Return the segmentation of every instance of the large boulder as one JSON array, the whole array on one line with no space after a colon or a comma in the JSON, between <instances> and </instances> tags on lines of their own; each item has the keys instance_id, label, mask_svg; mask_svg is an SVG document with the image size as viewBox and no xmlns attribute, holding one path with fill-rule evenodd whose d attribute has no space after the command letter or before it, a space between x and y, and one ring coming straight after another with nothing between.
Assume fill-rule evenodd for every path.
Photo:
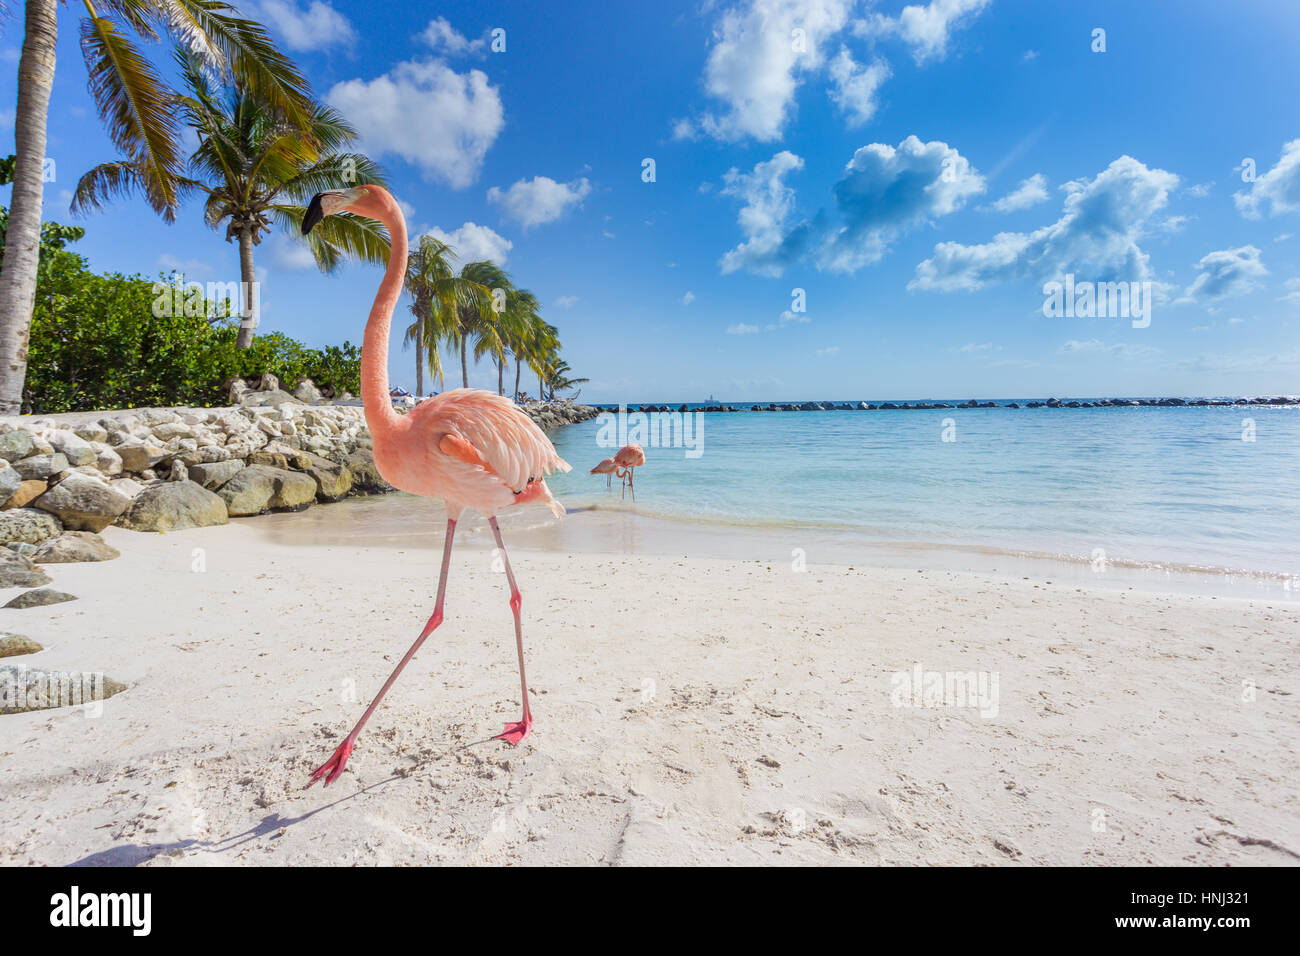
<instances>
[{"instance_id":1,"label":"large boulder","mask_svg":"<svg viewBox=\"0 0 1300 956\"><path fill-rule=\"evenodd\" d=\"M24 429L17 429L0 435L0 457L10 462L18 460L28 456L32 453L33 443L31 434Z\"/></svg>"},{"instance_id":2,"label":"large boulder","mask_svg":"<svg viewBox=\"0 0 1300 956\"><path fill-rule=\"evenodd\" d=\"M345 466L317 455L306 453L310 463L302 470L316 482L318 499L325 502L336 501L347 495L352 488L353 476L350 470Z\"/></svg>"},{"instance_id":3,"label":"large boulder","mask_svg":"<svg viewBox=\"0 0 1300 956\"><path fill-rule=\"evenodd\" d=\"M60 520L54 515L39 509L24 507L0 512L0 544L12 542L24 542L35 545L61 533L63 529Z\"/></svg>"},{"instance_id":4,"label":"large boulder","mask_svg":"<svg viewBox=\"0 0 1300 956\"><path fill-rule=\"evenodd\" d=\"M23 480L45 479L69 469L70 465L65 455L58 452L52 452L32 456L13 462L12 466L21 476Z\"/></svg>"},{"instance_id":5,"label":"large boulder","mask_svg":"<svg viewBox=\"0 0 1300 956\"><path fill-rule=\"evenodd\" d=\"M37 590L26 591L16 596L4 605L5 608L20 609L45 606L77 600L75 595L49 588L41 588Z\"/></svg>"},{"instance_id":6,"label":"large boulder","mask_svg":"<svg viewBox=\"0 0 1300 956\"><path fill-rule=\"evenodd\" d=\"M72 467L95 464L96 454L89 442L81 438L71 431L57 429L49 433L48 440L56 452L62 452Z\"/></svg>"},{"instance_id":7,"label":"large boulder","mask_svg":"<svg viewBox=\"0 0 1300 956\"><path fill-rule=\"evenodd\" d=\"M231 517L255 515L267 510L275 489L270 475L260 466L254 466L239 469L215 491L224 502Z\"/></svg>"},{"instance_id":8,"label":"large boulder","mask_svg":"<svg viewBox=\"0 0 1300 956\"><path fill-rule=\"evenodd\" d=\"M229 523L225 502L215 494L193 481L179 481L155 484L147 487L132 500L130 506L118 519L118 525L132 530L162 532Z\"/></svg>"},{"instance_id":9,"label":"large boulder","mask_svg":"<svg viewBox=\"0 0 1300 956\"><path fill-rule=\"evenodd\" d=\"M260 407L264 406L277 407L286 404L305 404L291 394L280 389L273 389L265 391L245 391L239 400L244 407Z\"/></svg>"},{"instance_id":10,"label":"large boulder","mask_svg":"<svg viewBox=\"0 0 1300 956\"><path fill-rule=\"evenodd\" d=\"M295 387L292 394L301 401L308 403L314 403L322 400L321 392L316 387L310 378L301 378Z\"/></svg>"},{"instance_id":11,"label":"large boulder","mask_svg":"<svg viewBox=\"0 0 1300 956\"><path fill-rule=\"evenodd\" d=\"M89 705L109 698L125 690L126 686L99 673L57 671L53 672L22 666L0 667L0 714L10 714L77 705Z\"/></svg>"},{"instance_id":12,"label":"large boulder","mask_svg":"<svg viewBox=\"0 0 1300 956\"><path fill-rule=\"evenodd\" d=\"M301 510L314 502L317 491L317 485L314 479L308 475L298 472L264 466L250 466L247 470L255 468L264 472L271 478L274 490L268 506L273 509L284 509Z\"/></svg>"},{"instance_id":13,"label":"large boulder","mask_svg":"<svg viewBox=\"0 0 1300 956\"><path fill-rule=\"evenodd\" d=\"M0 658L34 654L43 650L43 646L25 635L3 632L0 636Z\"/></svg>"},{"instance_id":14,"label":"large boulder","mask_svg":"<svg viewBox=\"0 0 1300 956\"><path fill-rule=\"evenodd\" d=\"M36 567L32 560L8 548L0 548L0 588L18 587L29 588L49 584L51 580L44 570Z\"/></svg>"},{"instance_id":15,"label":"large boulder","mask_svg":"<svg viewBox=\"0 0 1300 956\"><path fill-rule=\"evenodd\" d=\"M33 502L33 506L58 516L65 528L96 532L112 524L131 504L131 498L110 486L104 480L73 472Z\"/></svg>"},{"instance_id":16,"label":"large boulder","mask_svg":"<svg viewBox=\"0 0 1300 956\"><path fill-rule=\"evenodd\" d=\"M41 479L34 479L21 482L19 486L5 502L1 507L6 510L14 508L25 507L47 490L48 482Z\"/></svg>"},{"instance_id":17,"label":"large boulder","mask_svg":"<svg viewBox=\"0 0 1300 956\"><path fill-rule=\"evenodd\" d=\"M98 534L75 530L65 532L57 537L49 539L41 544L36 550L31 559L34 564L85 562L95 562L116 559L121 553L104 541Z\"/></svg>"},{"instance_id":18,"label":"large boulder","mask_svg":"<svg viewBox=\"0 0 1300 956\"><path fill-rule=\"evenodd\" d=\"M24 480L20 474L6 461L0 459L0 502L7 502L20 488Z\"/></svg>"},{"instance_id":19,"label":"large boulder","mask_svg":"<svg viewBox=\"0 0 1300 956\"><path fill-rule=\"evenodd\" d=\"M379 494L391 492L395 489L381 475L370 453L359 451L349 456L346 461L347 468L352 477L352 494Z\"/></svg>"},{"instance_id":20,"label":"large boulder","mask_svg":"<svg viewBox=\"0 0 1300 956\"><path fill-rule=\"evenodd\" d=\"M121 459L123 471L139 473L151 468L165 457L168 452L152 443L146 443L132 436L125 439L115 446L115 450Z\"/></svg>"},{"instance_id":21,"label":"large boulder","mask_svg":"<svg viewBox=\"0 0 1300 956\"><path fill-rule=\"evenodd\" d=\"M244 462L237 459L194 464L189 466L189 472L190 478L210 490L216 490L231 478L239 471L244 468Z\"/></svg>"}]
</instances>

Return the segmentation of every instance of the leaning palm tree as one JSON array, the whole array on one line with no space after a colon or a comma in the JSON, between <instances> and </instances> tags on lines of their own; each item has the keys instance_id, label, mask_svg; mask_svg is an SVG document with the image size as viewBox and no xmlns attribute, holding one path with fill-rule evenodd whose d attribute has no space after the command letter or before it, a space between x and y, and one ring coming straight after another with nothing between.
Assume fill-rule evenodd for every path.
<instances>
[{"instance_id":1,"label":"leaning palm tree","mask_svg":"<svg viewBox=\"0 0 1300 956\"><path fill-rule=\"evenodd\" d=\"M509 274L499 265L489 260L467 263L461 270L461 276L479 285L487 294L476 301L457 310L458 326L452 343L459 348L462 366L463 384L468 388L468 368L467 355L471 342L476 360L487 354L499 359L505 352L503 332L505 309L508 293L513 288Z\"/></svg>"},{"instance_id":2,"label":"leaning palm tree","mask_svg":"<svg viewBox=\"0 0 1300 956\"><path fill-rule=\"evenodd\" d=\"M567 362L556 357L549 366L546 378L546 384L549 391L549 398L554 399L556 393L570 390L579 385L591 381L587 378L569 378L571 370Z\"/></svg>"},{"instance_id":3,"label":"leaning palm tree","mask_svg":"<svg viewBox=\"0 0 1300 956\"><path fill-rule=\"evenodd\" d=\"M198 146L177 183L180 196L195 192L206 194L204 218L211 228L226 226L225 239L239 244L243 308L237 346L250 347L258 320L256 312L254 248L276 222L297 239L310 197L341 183L385 182L377 165L365 155L342 151L358 134L334 109L313 102L301 119L239 85L214 85L200 57L189 51L177 51L176 59L187 93L172 97L176 108L198 137ZM375 221L351 216L330 216L305 238L321 271L330 272L345 258L383 264L388 256L388 239ZM147 188L147 172L136 160L102 163L83 175L74 194L73 212L101 208L111 197Z\"/></svg>"},{"instance_id":4,"label":"leaning palm tree","mask_svg":"<svg viewBox=\"0 0 1300 956\"><path fill-rule=\"evenodd\" d=\"M417 247L408 260L406 288L412 299L411 309L416 321L406 329L404 343L414 343L416 350L416 370L417 396L423 395L426 351L428 355L428 366L434 380L441 384L445 379L440 352L445 345L458 343L460 308L476 308L490 300L490 291L471 279L454 273L450 261L455 258L454 250L446 243L427 233L421 237Z\"/></svg>"},{"instance_id":5,"label":"leaning palm tree","mask_svg":"<svg viewBox=\"0 0 1300 956\"><path fill-rule=\"evenodd\" d=\"M178 206L183 163L181 123L171 106L169 87L161 74L142 53L137 41L154 42L165 36L193 51L219 76L238 79L289 115L301 117L308 111L307 84L297 67L278 50L261 24L243 18L234 7L222 0L82 0L86 15L81 18L81 47L92 95L112 141L126 159L139 164L145 196L153 207L171 221ZM19 410L26 371L26 355L39 257L49 97L53 86L58 25L58 0L25 0L25 36L19 62L15 135L16 157L6 256L0 275L0 415Z\"/></svg>"},{"instance_id":6,"label":"leaning palm tree","mask_svg":"<svg viewBox=\"0 0 1300 956\"><path fill-rule=\"evenodd\" d=\"M509 297L509 303L512 319L509 325L509 349L515 360L516 374L514 389L512 396L514 400L518 399L521 372L524 360L542 323L540 315L540 302L531 291L524 289L516 289Z\"/></svg>"}]
</instances>

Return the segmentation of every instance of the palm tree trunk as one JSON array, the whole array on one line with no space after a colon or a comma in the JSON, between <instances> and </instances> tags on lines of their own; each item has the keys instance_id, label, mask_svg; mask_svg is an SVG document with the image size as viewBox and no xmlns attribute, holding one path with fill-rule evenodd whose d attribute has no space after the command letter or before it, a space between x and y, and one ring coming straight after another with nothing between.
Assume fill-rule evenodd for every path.
<instances>
[{"instance_id":1,"label":"palm tree trunk","mask_svg":"<svg viewBox=\"0 0 1300 956\"><path fill-rule=\"evenodd\" d=\"M467 352L467 336L462 333L460 344L463 384L465 388L469 388L468 377Z\"/></svg>"},{"instance_id":2,"label":"palm tree trunk","mask_svg":"<svg viewBox=\"0 0 1300 956\"><path fill-rule=\"evenodd\" d=\"M241 322L237 340L238 349L246 349L251 346L258 320L256 308L257 298L254 292L255 286L255 277L252 235L251 230L244 228L239 231L239 242L242 288L244 300Z\"/></svg>"},{"instance_id":3,"label":"palm tree trunk","mask_svg":"<svg viewBox=\"0 0 1300 956\"><path fill-rule=\"evenodd\" d=\"M48 108L54 78L57 31L57 0L28 0L25 5L25 36L19 63L15 120L15 163L11 203L0 282L0 414L15 414L21 412L32 312L34 306L39 258Z\"/></svg>"},{"instance_id":4,"label":"palm tree trunk","mask_svg":"<svg viewBox=\"0 0 1300 956\"><path fill-rule=\"evenodd\" d=\"M518 401L520 386L520 379L522 364L521 359L516 355L516 374L513 398L513 400Z\"/></svg>"},{"instance_id":5,"label":"palm tree trunk","mask_svg":"<svg viewBox=\"0 0 1300 956\"><path fill-rule=\"evenodd\" d=\"M423 386L424 350L423 342L424 326L424 316L417 316L418 326L415 345L416 349L416 393L417 399L423 396Z\"/></svg>"},{"instance_id":6,"label":"palm tree trunk","mask_svg":"<svg viewBox=\"0 0 1300 956\"><path fill-rule=\"evenodd\" d=\"M504 367L505 361L504 354L497 359L498 371L498 396L504 396Z\"/></svg>"}]
</instances>

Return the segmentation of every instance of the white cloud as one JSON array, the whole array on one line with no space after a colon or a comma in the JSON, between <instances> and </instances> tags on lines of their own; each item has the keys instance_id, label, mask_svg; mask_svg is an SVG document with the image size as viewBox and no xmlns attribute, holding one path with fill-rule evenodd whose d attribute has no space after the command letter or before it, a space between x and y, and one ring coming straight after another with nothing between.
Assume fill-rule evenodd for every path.
<instances>
[{"instance_id":1,"label":"white cloud","mask_svg":"<svg viewBox=\"0 0 1300 956\"><path fill-rule=\"evenodd\" d=\"M431 21L420 35L420 39L436 51L440 50L450 55L480 54L486 48L486 40L482 38L471 41L454 29L445 17L438 17Z\"/></svg>"},{"instance_id":2,"label":"white cloud","mask_svg":"<svg viewBox=\"0 0 1300 956\"><path fill-rule=\"evenodd\" d=\"M726 105L721 115L705 114L695 123L679 120L673 133L680 139L700 132L726 142L752 137L763 142L779 139L794 107L796 94L802 75L819 70L824 61L821 48L846 25L851 0L750 0L724 12L713 34L713 45L707 61L704 82L707 93ZM801 47L794 30L803 30Z\"/></svg>"},{"instance_id":3,"label":"white cloud","mask_svg":"<svg viewBox=\"0 0 1300 956\"><path fill-rule=\"evenodd\" d=\"M579 301L580 301L578 296L566 295L556 299L555 304L560 307L568 309L570 308Z\"/></svg>"},{"instance_id":4,"label":"white cloud","mask_svg":"<svg viewBox=\"0 0 1300 956\"><path fill-rule=\"evenodd\" d=\"M1266 173L1257 177L1248 190L1234 193L1234 202L1243 216L1249 219L1259 219L1266 205L1271 215L1300 211L1300 138L1284 143L1282 155L1277 164Z\"/></svg>"},{"instance_id":5,"label":"white cloud","mask_svg":"<svg viewBox=\"0 0 1300 956\"><path fill-rule=\"evenodd\" d=\"M1148 257L1137 244L1147 222L1167 204L1169 194L1180 181L1174 173L1148 167L1129 156L1121 156L1091 180L1083 179L1067 183L1063 215L1056 222L1029 233L1002 232L986 244L970 245L946 241L935 246L933 256L919 264L908 288L946 292L978 289L995 282L1017 279L1044 280L1073 272L1086 281L1151 281Z\"/></svg>"},{"instance_id":6,"label":"white cloud","mask_svg":"<svg viewBox=\"0 0 1300 956\"><path fill-rule=\"evenodd\" d=\"M207 261L195 259L189 259L183 260L171 253L164 253L159 255L157 262L160 269L166 272L179 272L196 281L200 276L211 277L214 271L213 266Z\"/></svg>"},{"instance_id":7,"label":"white cloud","mask_svg":"<svg viewBox=\"0 0 1300 956\"><path fill-rule=\"evenodd\" d=\"M896 18L876 14L854 24L855 31L861 35L898 35L911 47L915 61L921 63L929 59L944 59L950 34L968 18L981 12L991 0L932 0L927 5L907 5Z\"/></svg>"},{"instance_id":8,"label":"white cloud","mask_svg":"<svg viewBox=\"0 0 1300 956\"><path fill-rule=\"evenodd\" d=\"M428 230L428 234L451 246L461 264L489 259L500 265L504 265L513 243L490 228L468 221L452 232L447 232L437 227Z\"/></svg>"},{"instance_id":9,"label":"white cloud","mask_svg":"<svg viewBox=\"0 0 1300 956\"><path fill-rule=\"evenodd\" d=\"M328 103L341 111L358 130L371 156L391 153L419 167L427 180L444 181L455 188L467 187L477 178L485 155L505 125L500 94L483 72L475 69L461 75L439 61L406 61L396 64L390 72L370 81L356 79L336 84L327 95Z\"/></svg>"},{"instance_id":10,"label":"white cloud","mask_svg":"<svg viewBox=\"0 0 1300 956\"><path fill-rule=\"evenodd\" d=\"M1041 174L1035 174L1021 182L1015 190L983 208L1002 213L1007 213L1029 208L1048 199L1048 193L1046 187L1046 178Z\"/></svg>"},{"instance_id":11,"label":"white cloud","mask_svg":"<svg viewBox=\"0 0 1300 956\"><path fill-rule=\"evenodd\" d=\"M682 302L683 305L688 305L694 301L695 297L694 293L688 290L683 297Z\"/></svg>"},{"instance_id":12,"label":"white cloud","mask_svg":"<svg viewBox=\"0 0 1300 956\"><path fill-rule=\"evenodd\" d=\"M1121 343L1107 344L1097 339L1087 340L1069 340L1060 347L1060 353L1089 354L1103 354L1123 358L1136 358L1153 356L1163 351L1154 347Z\"/></svg>"},{"instance_id":13,"label":"white cloud","mask_svg":"<svg viewBox=\"0 0 1300 956\"><path fill-rule=\"evenodd\" d=\"M794 210L794 191L782 181L787 172L801 168L804 161L786 150L757 165L749 175L730 169L722 194L742 199L739 222L745 241L722 256L720 267L725 274L742 268L759 275L778 276L793 263L809 258L819 270L848 273L880 260L900 233L958 210L971 195L984 191L984 180L956 150L941 142L922 143L916 136L908 136L897 148L878 142L858 149L833 188L834 207L792 227L788 224Z\"/></svg>"},{"instance_id":14,"label":"white cloud","mask_svg":"<svg viewBox=\"0 0 1300 956\"><path fill-rule=\"evenodd\" d=\"M779 317L779 323L781 327L792 323L807 323L810 321L807 313L796 313L790 310L784 310Z\"/></svg>"},{"instance_id":15,"label":"white cloud","mask_svg":"<svg viewBox=\"0 0 1300 956\"><path fill-rule=\"evenodd\" d=\"M1220 299L1225 297L1245 294L1257 288L1258 280L1269 273L1260 260L1261 251L1252 244L1237 248L1215 251L1203 256L1197 264L1199 274L1178 301L1191 302Z\"/></svg>"},{"instance_id":16,"label":"white cloud","mask_svg":"<svg viewBox=\"0 0 1300 956\"><path fill-rule=\"evenodd\" d=\"M783 182L787 174L802 168L804 160L788 151L781 151L768 160L757 164L751 173L741 173L734 167L726 173L721 194L740 199L743 204L739 214L739 226L746 240L725 254L720 261L722 272L729 273L743 268L761 275L780 276L785 266L782 257L782 243L785 226L794 209L795 192Z\"/></svg>"},{"instance_id":17,"label":"white cloud","mask_svg":"<svg viewBox=\"0 0 1300 956\"><path fill-rule=\"evenodd\" d=\"M1030 62L1037 58L1039 54L1036 50L1030 49L1025 51L1022 57L1022 62Z\"/></svg>"},{"instance_id":18,"label":"white cloud","mask_svg":"<svg viewBox=\"0 0 1300 956\"><path fill-rule=\"evenodd\" d=\"M1187 194L1194 198L1203 198L1207 196L1214 185L1214 180L1210 182L1192 185L1187 188Z\"/></svg>"},{"instance_id":19,"label":"white cloud","mask_svg":"<svg viewBox=\"0 0 1300 956\"><path fill-rule=\"evenodd\" d=\"M965 353L974 353L990 351L996 348L990 343L968 343L957 349L958 352Z\"/></svg>"},{"instance_id":20,"label":"white cloud","mask_svg":"<svg viewBox=\"0 0 1300 956\"><path fill-rule=\"evenodd\" d=\"M840 350L839 346L833 346L816 350L816 355L819 357L828 357L837 354Z\"/></svg>"},{"instance_id":21,"label":"white cloud","mask_svg":"<svg viewBox=\"0 0 1300 956\"><path fill-rule=\"evenodd\" d=\"M1293 278L1285 281L1283 286L1290 291L1277 299L1280 301L1300 304L1300 278Z\"/></svg>"},{"instance_id":22,"label":"white cloud","mask_svg":"<svg viewBox=\"0 0 1300 956\"><path fill-rule=\"evenodd\" d=\"M732 335L756 334L760 331L758 326L741 323L737 323L727 328L726 333Z\"/></svg>"},{"instance_id":23,"label":"white cloud","mask_svg":"<svg viewBox=\"0 0 1300 956\"><path fill-rule=\"evenodd\" d=\"M520 223L524 229L555 221L562 217L570 206L580 203L590 192L591 186L587 178L581 178L567 184L563 184L544 176L537 176L530 180L520 179L504 191L498 187L491 187L487 193L488 201L501 206L504 215Z\"/></svg>"},{"instance_id":24,"label":"white cloud","mask_svg":"<svg viewBox=\"0 0 1300 956\"><path fill-rule=\"evenodd\" d=\"M262 17L272 29L282 37L286 47L297 52L324 49L355 41L356 35L349 21L329 4L320 0L314 0L305 9L301 8L296 0L258 0L255 6L259 9Z\"/></svg>"},{"instance_id":25,"label":"white cloud","mask_svg":"<svg viewBox=\"0 0 1300 956\"><path fill-rule=\"evenodd\" d=\"M878 107L877 94L880 87L893 74L887 62L878 58L869 66L865 68L856 63L846 47L841 47L840 54L830 63L829 70L833 85L829 95L846 116L850 127L862 126L871 119Z\"/></svg>"},{"instance_id":26,"label":"white cloud","mask_svg":"<svg viewBox=\"0 0 1300 956\"><path fill-rule=\"evenodd\" d=\"M314 256L305 242L296 241L281 233L276 235L272 245L272 260L276 266L290 272L306 271L317 268Z\"/></svg>"}]
</instances>

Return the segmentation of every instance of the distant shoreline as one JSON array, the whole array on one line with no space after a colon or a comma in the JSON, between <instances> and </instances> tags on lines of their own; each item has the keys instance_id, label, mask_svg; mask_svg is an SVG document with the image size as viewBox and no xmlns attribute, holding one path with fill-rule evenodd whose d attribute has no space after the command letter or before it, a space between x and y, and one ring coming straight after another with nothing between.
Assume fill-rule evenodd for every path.
<instances>
[{"instance_id":1,"label":"distant shoreline","mask_svg":"<svg viewBox=\"0 0 1300 956\"><path fill-rule=\"evenodd\" d=\"M890 400L870 402L865 400L835 401L758 402L657 404L653 403L588 403L591 407L606 411L616 411L623 407L630 412L683 412L688 411L719 412L771 411L910 410L961 410L978 409L1142 407L1182 407L1291 406L1300 405L1300 396L1277 395L1253 397L1071 398L975 400Z\"/></svg>"}]
</instances>

